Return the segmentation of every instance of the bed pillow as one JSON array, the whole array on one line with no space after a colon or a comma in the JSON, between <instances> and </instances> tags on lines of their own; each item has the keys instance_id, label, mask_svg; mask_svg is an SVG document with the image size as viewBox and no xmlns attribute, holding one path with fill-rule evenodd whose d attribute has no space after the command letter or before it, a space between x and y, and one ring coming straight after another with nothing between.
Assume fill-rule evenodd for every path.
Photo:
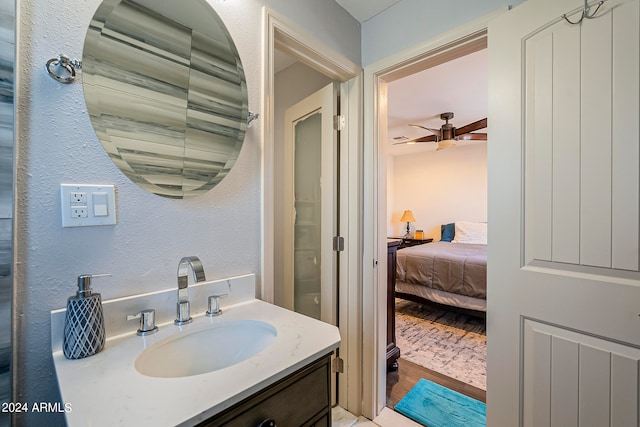
<instances>
[{"instance_id":1,"label":"bed pillow","mask_svg":"<svg viewBox=\"0 0 640 427\"><path fill-rule=\"evenodd\" d=\"M445 224L441 225L441 239L440 241L446 242L450 242L454 239L455 235L455 224L453 223L448 223L450 224Z\"/></svg>"},{"instance_id":2,"label":"bed pillow","mask_svg":"<svg viewBox=\"0 0 640 427\"><path fill-rule=\"evenodd\" d=\"M455 236L452 243L487 244L487 222L475 222L459 221L455 223Z\"/></svg>"}]
</instances>

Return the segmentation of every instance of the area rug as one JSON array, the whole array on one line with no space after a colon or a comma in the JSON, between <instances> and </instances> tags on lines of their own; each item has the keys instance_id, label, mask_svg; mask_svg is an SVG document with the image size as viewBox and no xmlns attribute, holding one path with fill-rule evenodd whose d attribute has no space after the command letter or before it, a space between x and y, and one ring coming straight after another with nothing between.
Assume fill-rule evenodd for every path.
<instances>
[{"instance_id":1,"label":"area rug","mask_svg":"<svg viewBox=\"0 0 640 427\"><path fill-rule=\"evenodd\" d=\"M486 405L482 402L441 386L425 379L421 379L394 408L398 412L426 426L433 427L486 427Z\"/></svg>"},{"instance_id":2,"label":"area rug","mask_svg":"<svg viewBox=\"0 0 640 427\"><path fill-rule=\"evenodd\" d=\"M424 367L486 391L486 329L485 320L468 315L449 311L427 305L423 305L397 298L396 303L396 343L401 352L400 357Z\"/></svg>"}]
</instances>

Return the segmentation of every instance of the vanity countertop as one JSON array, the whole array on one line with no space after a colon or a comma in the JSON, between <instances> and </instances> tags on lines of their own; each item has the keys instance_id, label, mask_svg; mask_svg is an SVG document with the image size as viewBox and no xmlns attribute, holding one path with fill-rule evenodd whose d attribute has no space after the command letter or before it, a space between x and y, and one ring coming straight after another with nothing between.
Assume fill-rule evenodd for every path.
<instances>
[{"instance_id":1,"label":"vanity countertop","mask_svg":"<svg viewBox=\"0 0 640 427\"><path fill-rule=\"evenodd\" d=\"M126 334L108 338L104 350L94 356L77 360L67 360L61 350L54 350L53 358L63 401L71 410L65 414L69 426L187 426L196 424L224 410L303 367L316 359L329 353L339 346L340 336L336 327L256 299L224 307L224 314L212 318L202 315L195 316L192 324L178 327L171 323L160 324L158 333L144 337L137 336L134 330ZM253 319L269 323L277 329L277 336L272 344L254 357L220 370L194 376L175 378L155 378L141 375L134 366L135 360L143 350L177 332L190 333L216 323L236 319Z\"/></svg>"}]
</instances>

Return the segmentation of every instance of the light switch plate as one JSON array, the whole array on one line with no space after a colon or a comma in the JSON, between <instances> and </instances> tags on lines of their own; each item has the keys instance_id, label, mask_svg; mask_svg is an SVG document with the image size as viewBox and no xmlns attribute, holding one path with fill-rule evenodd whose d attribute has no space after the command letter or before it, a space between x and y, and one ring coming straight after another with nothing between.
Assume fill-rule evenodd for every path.
<instances>
[{"instance_id":1,"label":"light switch plate","mask_svg":"<svg viewBox=\"0 0 640 427\"><path fill-rule=\"evenodd\" d=\"M70 184L60 184L62 227L69 227L97 226L106 225L115 225L117 222L116 214L115 191L115 185Z\"/></svg>"}]
</instances>

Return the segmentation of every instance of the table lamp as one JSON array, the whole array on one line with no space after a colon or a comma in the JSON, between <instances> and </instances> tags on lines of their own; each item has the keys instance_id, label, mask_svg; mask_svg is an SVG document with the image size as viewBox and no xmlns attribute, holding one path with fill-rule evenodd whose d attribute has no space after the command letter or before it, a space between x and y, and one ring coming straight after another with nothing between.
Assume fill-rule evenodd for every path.
<instances>
[{"instance_id":1,"label":"table lamp","mask_svg":"<svg viewBox=\"0 0 640 427\"><path fill-rule=\"evenodd\" d=\"M416 222L416 221L411 210L405 210L400 220L407 223L406 228L406 234L402 237L407 238L411 238L410 227L410 222Z\"/></svg>"}]
</instances>

